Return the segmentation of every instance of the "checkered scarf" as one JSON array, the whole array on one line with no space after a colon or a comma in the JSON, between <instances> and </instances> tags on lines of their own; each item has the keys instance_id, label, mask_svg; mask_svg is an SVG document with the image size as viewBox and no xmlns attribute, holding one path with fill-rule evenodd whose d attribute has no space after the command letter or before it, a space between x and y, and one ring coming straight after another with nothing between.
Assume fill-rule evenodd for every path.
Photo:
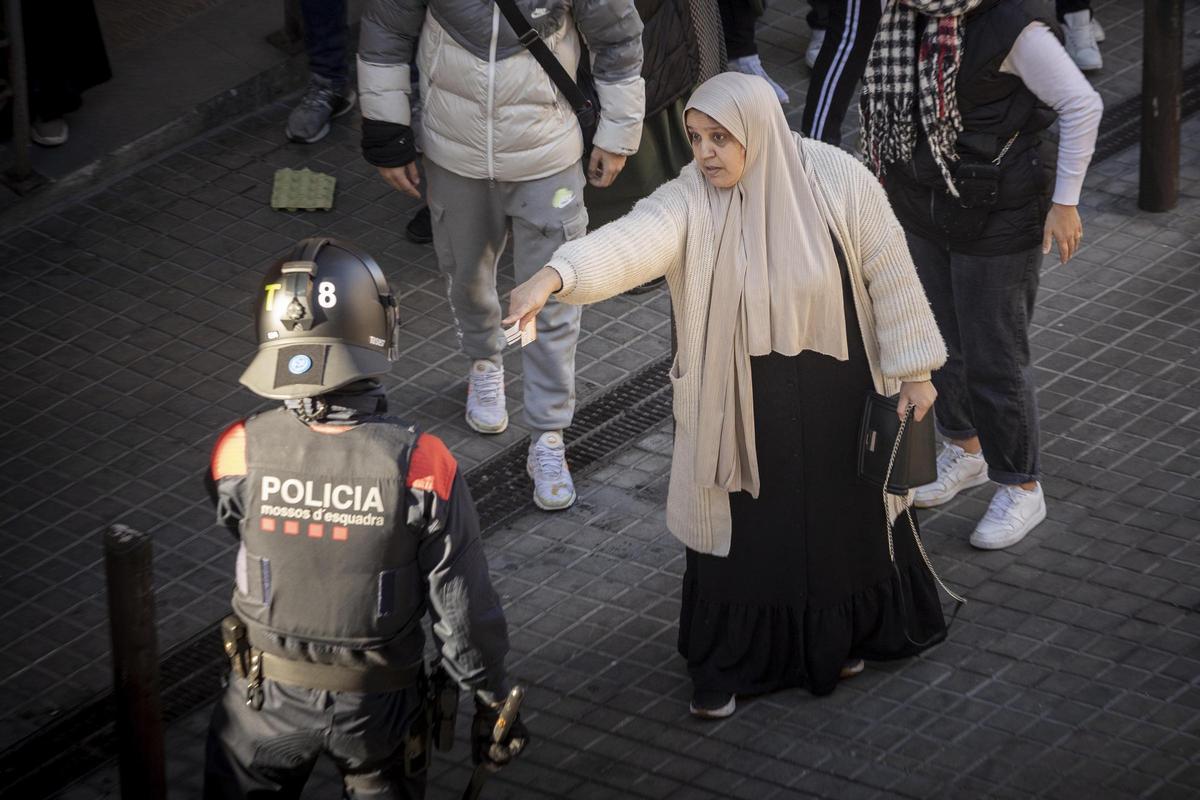
<instances>
[{"instance_id":1,"label":"checkered scarf","mask_svg":"<svg viewBox=\"0 0 1200 800\"><path fill-rule=\"evenodd\" d=\"M912 111L914 88L918 86L920 122L928 139L933 155L951 194L958 196L947 162L958 160L955 145L963 125L956 98L956 79L962 56L962 31L959 18L979 6L985 0L888 0L864 73L861 104L863 152L878 176L886 164L911 160L918 130ZM926 16L917 48L918 13Z\"/></svg>"}]
</instances>

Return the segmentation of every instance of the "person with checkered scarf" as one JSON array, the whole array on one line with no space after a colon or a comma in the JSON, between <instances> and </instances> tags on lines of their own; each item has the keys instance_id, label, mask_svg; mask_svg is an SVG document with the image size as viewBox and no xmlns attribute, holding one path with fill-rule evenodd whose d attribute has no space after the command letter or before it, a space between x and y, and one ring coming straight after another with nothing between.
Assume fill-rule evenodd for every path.
<instances>
[{"instance_id":1,"label":"person with checkered scarf","mask_svg":"<svg viewBox=\"0 0 1200 800\"><path fill-rule=\"evenodd\" d=\"M865 70L861 102L863 155L884 186L905 232L916 267L949 351L949 362L932 376L938 394L934 409L940 433L946 438L935 482L916 490L915 505L928 508L948 502L962 490L992 481L999 486L969 541L980 549L998 549L1014 545L1047 516L1039 477L1038 418L1029 335L1042 261L1057 241L1059 260L1065 264L1077 251L1084 234L1077 207L1103 109L1102 102L1062 46L1052 4L1038 0L889 0ZM1052 191L1048 194L1041 135L1058 118L1060 132Z\"/></svg>"}]
</instances>

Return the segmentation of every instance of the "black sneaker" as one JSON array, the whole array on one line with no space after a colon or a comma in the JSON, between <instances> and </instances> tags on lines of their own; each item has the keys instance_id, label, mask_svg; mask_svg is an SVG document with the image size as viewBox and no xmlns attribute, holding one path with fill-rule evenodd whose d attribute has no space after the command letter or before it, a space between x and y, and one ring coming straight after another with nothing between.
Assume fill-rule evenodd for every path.
<instances>
[{"instance_id":1,"label":"black sneaker","mask_svg":"<svg viewBox=\"0 0 1200 800\"><path fill-rule=\"evenodd\" d=\"M406 226L405 231L406 238L411 242L417 244L427 244L433 241L430 210L428 206L423 206L416 213Z\"/></svg>"},{"instance_id":2,"label":"black sneaker","mask_svg":"<svg viewBox=\"0 0 1200 800\"><path fill-rule=\"evenodd\" d=\"M286 135L291 141L301 143L313 143L322 139L329 133L331 120L349 111L355 103L356 95L354 90L348 86L338 88L328 79L314 74L304 95L289 116L286 128Z\"/></svg>"},{"instance_id":3,"label":"black sneaker","mask_svg":"<svg viewBox=\"0 0 1200 800\"><path fill-rule=\"evenodd\" d=\"M689 712L694 716L701 719L722 719L731 716L737 707L734 693L694 689Z\"/></svg>"}]
</instances>

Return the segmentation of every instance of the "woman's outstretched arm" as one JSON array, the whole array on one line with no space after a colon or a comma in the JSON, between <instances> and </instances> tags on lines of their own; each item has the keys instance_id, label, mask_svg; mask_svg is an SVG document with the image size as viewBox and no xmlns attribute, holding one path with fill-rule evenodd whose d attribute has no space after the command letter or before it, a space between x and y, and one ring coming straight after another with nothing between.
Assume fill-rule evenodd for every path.
<instances>
[{"instance_id":1,"label":"woman's outstretched arm","mask_svg":"<svg viewBox=\"0 0 1200 800\"><path fill-rule=\"evenodd\" d=\"M576 304L599 302L666 274L682 264L688 225L688 183L696 177L684 175L665 184L649 196L638 202L628 214L583 237L563 244L555 253L546 267L515 288L510 296L509 312L503 323L506 327L521 319L523 326L541 310L552 293L561 301Z\"/></svg>"}]
</instances>

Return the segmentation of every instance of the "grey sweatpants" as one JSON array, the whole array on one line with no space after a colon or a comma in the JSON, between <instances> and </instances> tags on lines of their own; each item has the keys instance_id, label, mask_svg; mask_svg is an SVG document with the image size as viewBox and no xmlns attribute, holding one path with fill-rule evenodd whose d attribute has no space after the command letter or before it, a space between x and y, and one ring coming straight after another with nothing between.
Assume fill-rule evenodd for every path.
<instances>
[{"instance_id":1,"label":"grey sweatpants","mask_svg":"<svg viewBox=\"0 0 1200 800\"><path fill-rule=\"evenodd\" d=\"M441 268L445 275L463 349L472 360L489 359L499 366L505 344L500 323L507 309L507 299L501 300L496 289L497 266L506 244L511 223L515 280L520 284L546 265L554 251L564 242L581 236L586 232L587 214L583 202L584 175L580 163L547 178L515 182L499 182L461 177L425 159L435 251ZM553 297L537 318L537 340L522 350L525 417L534 433L563 429L571 424L575 403L574 373L575 351L580 327L581 307L558 303Z\"/></svg>"}]
</instances>

